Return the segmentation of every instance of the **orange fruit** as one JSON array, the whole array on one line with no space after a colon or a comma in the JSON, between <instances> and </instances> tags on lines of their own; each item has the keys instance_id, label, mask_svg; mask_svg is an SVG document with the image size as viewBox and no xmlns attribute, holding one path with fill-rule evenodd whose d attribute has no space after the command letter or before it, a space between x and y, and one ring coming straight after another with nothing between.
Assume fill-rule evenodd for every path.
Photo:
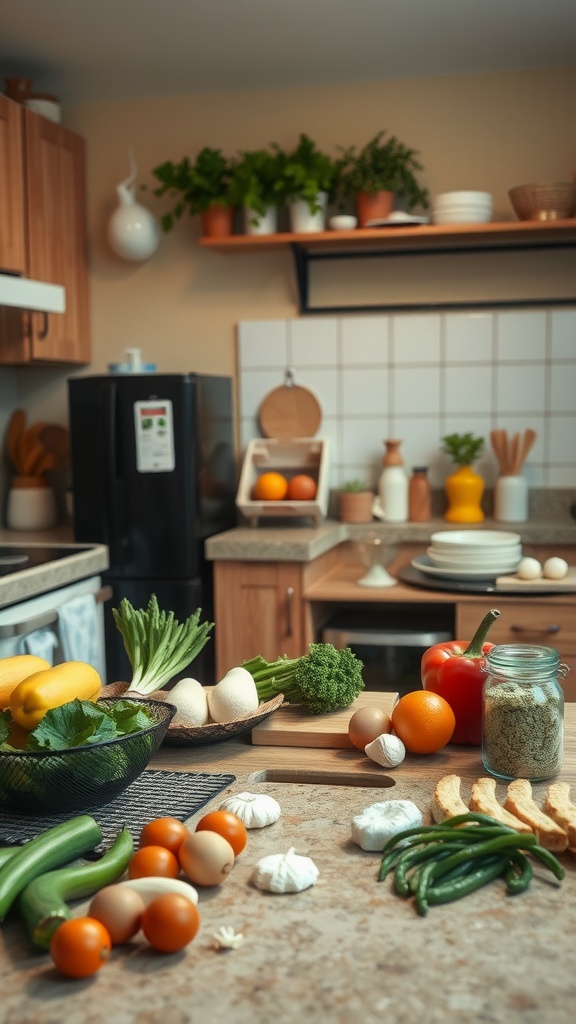
<instances>
[{"instance_id":1,"label":"orange fruit","mask_svg":"<svg viewBox=\"0 0 576 1024\"><path fill-rule=\"evenodd\" d=\"M306 501L315 499L317 491L317 485L313 478L305 474L299 474L290 479L288 483L288 487L286 497L291 500L297 500Z\"/></svg>"},{"instance_id":2,"label":"orange fruit","mask_svg":"<svg viewBox=\"0 0 576 1024\"><path fill-rule=\"evenodd\" d=\"M281 474L277 472L264 472L256 481L253 488L253 499L269 501L278 500L283 500L286 496L288 488L288 483L285 477Z\"/></svg>"},{"instance_id":3,"label":"orange fruit","mask_svg":"<svg viewBox=\"0 0 576 1024\"><path fill-rule=\"evenodd\" d=\"M456 722L453 710L445 699L432 691L418 690L404 694L393 708L391 717L393 730L410 753L429 754L437 752L450 741Z\"/></svg>"}]
</instances>

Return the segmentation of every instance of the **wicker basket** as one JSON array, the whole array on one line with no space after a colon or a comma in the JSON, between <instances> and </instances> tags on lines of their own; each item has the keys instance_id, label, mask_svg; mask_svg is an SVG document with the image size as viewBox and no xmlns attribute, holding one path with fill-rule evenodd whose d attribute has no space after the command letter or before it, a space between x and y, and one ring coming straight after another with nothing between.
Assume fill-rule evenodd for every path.
<instances>
[{"instance_id":1,"label":"wicker basket","mask_svg":"<svg viewBox=\"0 0 576 1024\"><path fill-rule=\"evenodd\" d=\"M508 194L514 210L520 220L555 220L571 218L576 210L576 183L566 182L565 183L533 184L518 186L509 190Z\"/></svg>"}]
</instances>

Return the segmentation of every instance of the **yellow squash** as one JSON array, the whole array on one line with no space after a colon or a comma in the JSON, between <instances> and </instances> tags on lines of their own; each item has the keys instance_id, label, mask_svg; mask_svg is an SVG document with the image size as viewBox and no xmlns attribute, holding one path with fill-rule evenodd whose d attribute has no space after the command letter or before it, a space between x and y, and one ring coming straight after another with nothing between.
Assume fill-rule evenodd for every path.
<instances>
[{"instance_id":1,"label":"yellow squash","mask_svg":"<svg viewBox=\"0 0 576 1024\"><path fill-rule=\"evenodd\" d=\"M14 721L29 731L36 727L48 710L59 707L76 699L97 701L103 687L98 672L90 665L77 661L70 661L35 673L22 681L12 692L10 699L10 710Z\"/></svg>"},{"instance_id":2,"label":"yellow squash","mask_svg":"<svg viewBox=\"0 0 576 1024\"><path fill-rule=\"evenodd\" d=\"M47 660L33 655L16 655L11 657L0 659L0 709L5 711L9 706L11 694L17 685L32 674L51 667Z\"/></svg>"}]
</instances>

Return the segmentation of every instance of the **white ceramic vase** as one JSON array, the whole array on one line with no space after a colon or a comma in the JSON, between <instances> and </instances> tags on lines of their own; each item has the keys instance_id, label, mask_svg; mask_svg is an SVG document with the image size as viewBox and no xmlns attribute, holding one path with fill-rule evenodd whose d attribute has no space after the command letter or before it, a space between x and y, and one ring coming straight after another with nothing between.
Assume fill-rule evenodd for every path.
<instances>
[{"instance_id":1,"label":"white ceramic vase","mask_svg":"<svg viewBox=\"0 0 576 1024\"><path fill-rule=\"evenodd\" d=\"M252 235L266 235L276 233L277 229L277 209L275 206L267 207L265 214L261 215L254 211L248 208L244 208L244 228L245 234Z\"/></svg>"},{"instance_id":2,"label":"white ceramic vase","mask_svg":"<svg viewBox=\"0 0 576 1024\"><path fill-rule=\"evenodd\" d=\"M107 231L108 240L111 248L120 258L133 262L141 262L147 260L157 249L160 239L160 230L157 220L151 212L136 201L135 186L137 171L132 155L130 155L132 172L129 178L119 184L116 188L119 204L109 219Z\"/></svg>"},{"instance_id":3,"label":"white ceramic vase","mask_svg":"<svg viewBox=\"0 0 576 1024\"><path fill-rule=\"evenodd\" d=\"M494 519L501 522L525 522L528 518L528 487L525 478L519 475L500 476L497 481L494 494Z\"/></svg>"}]
</instances>

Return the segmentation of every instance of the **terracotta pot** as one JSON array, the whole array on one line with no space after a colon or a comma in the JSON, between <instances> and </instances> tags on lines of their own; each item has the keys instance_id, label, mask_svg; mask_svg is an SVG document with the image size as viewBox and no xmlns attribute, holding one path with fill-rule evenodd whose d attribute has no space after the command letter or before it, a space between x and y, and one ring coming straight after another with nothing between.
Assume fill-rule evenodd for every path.
<instances>
[{"instance_id":1,"label":"terracotta pot","mask_svg":"<svg viewBox=\"0 0 576 1024\"><path fill-rule=\"evenodd\" d=\"M339 493L339 518L341 522L356 523L366 523L371 522L373 518L372 509L374 494L370 491L355 492L351 491L343 491Z\"/></svg>"},{"instance_id":2,"label":"terracotta pot","mask_svg":"<svg viewBox=\"0 0 576 1024\"><path fill-rule=\"evenodd\" d=\"M233 226L234 210L229 207L224 207L214 204L200 214L203 235L207 237L225 237L233 234Z\"/></svg>"},{"instance_id":3,"label":"terracotta pot","mask_svg":"<svg viewBox=\"0 0 576 1024\"><path fill-rule=\"evenodd\" d=\"M444 516L445 521L456 523L476 523L484 520L484 513L481 507L481 502L485 486L483 478L469 466L462 466L445 480L445 488L449 506Z\"/></svg>"},{"instance_id":4,"label":"terracotta pot","mask_svg":"<svg viewBox=\"0 0 576 1024\"><path fill-rule=\"evenodd\" d=\"M359 225L360 228L365 227L367 221L375 219L382 219L388 217L392 210L394 195L393 191L384 191L372 194L361 192L356 194L356 201Z\"/></svg>"}]
</instances>

